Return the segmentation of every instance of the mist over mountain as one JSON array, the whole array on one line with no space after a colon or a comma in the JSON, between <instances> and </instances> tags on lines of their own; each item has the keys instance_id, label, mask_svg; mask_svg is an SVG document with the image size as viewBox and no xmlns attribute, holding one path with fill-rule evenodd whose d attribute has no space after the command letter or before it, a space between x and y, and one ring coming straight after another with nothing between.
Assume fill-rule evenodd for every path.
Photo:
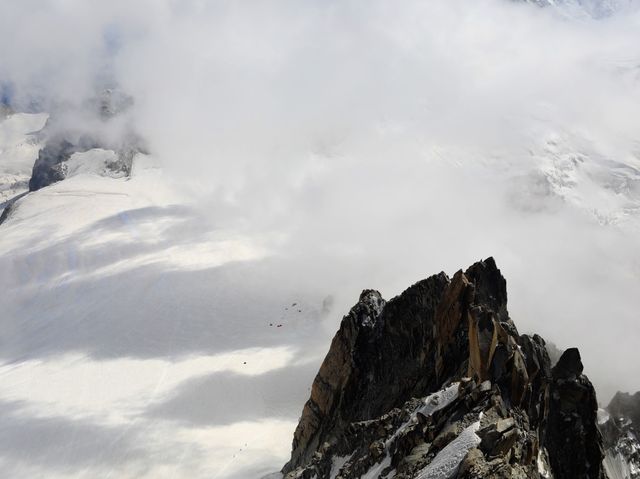
<instances>
[{"instance_id":1,"label":"mist over mountain","mask_svg":"<svg viewBox=\"0 0 640 479\"><path fill-rule=\"evenodd\" d=\"M253 478L277 471L291 458L291 441L313 381L342 318L366 287L388 299L399 295L417 279L494 256L509 284L509 314L518 320L507 349L512 359L520 337L539 335L557 346L554 358L575 347L601 407L605 472L612 478L637 476L637 429L632 402L619 399L640 390L640 366L637 360L640 265L640 13L637 0L512 1L508 0L265 2L144 0L107 2L27 0L0 4L0 360L0 466L7 478ZM522 433L511 455L529 460L527 471L536 475L545 425L535 430L532 410L516 411L508 403L500 421L515 417L517 425L497 433L497 415L480 424L496 443ZM474 424L485 401L497 396L509 403L512 392L498 391L503 375L472 385L460 374L457 404L431 418L456 422L456 434ZM425 399L453 385L439 378L415 393ZM413 417L410 407L377 423L396 426ZM321 467L342 456L308 447L308 453L321 452ZM430 453L433 457L454 436L451 428ZM555 385L551 371L544 381L523 381L532 387ZM392 409L384 407L366 420L378 420ZM386 397L402 410L405 396ZM396 461L412 456L406 442ZM554 468L542 453L541 465Z\"/></svg>"}]
</instances>

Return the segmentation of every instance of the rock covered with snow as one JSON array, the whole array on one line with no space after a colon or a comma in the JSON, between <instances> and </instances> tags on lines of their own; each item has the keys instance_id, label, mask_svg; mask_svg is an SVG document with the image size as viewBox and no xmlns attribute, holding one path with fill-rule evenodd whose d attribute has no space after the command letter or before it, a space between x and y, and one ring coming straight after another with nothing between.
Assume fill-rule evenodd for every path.
<instances>
[{"instance_id":1,"label":"rock covered with snow","mask_svg":"<svg viewBox=\"0 0 640 479\"><path fill-rule=\"evenodd\" d=\"M602 411L602 419L599 424L602 432L606 449L605 466L610 479L640 479L640 391L633 394L618 392L613 398L606 409Z\"/></svg>"},{"instance_id":2,"label":"rock covered with snow","mask_svg":"<svg viewBox=\"0 0 640 479\"><path fill-rule=\"evenodd\" d=\"M0 117L0 225L9 218L19 206L21 198L28 193L36 191L70 177L85 174L117 178L130 177L134 159L138 154L147 152L142 139L136 134L126 114L132 103L131 98L116 90L107 90L83 107L80 121L75 116L79 111L72 107L60 107L51 114L39 113L17 113L5 107Z\"/></svg>"},{"instance_id":3,"label":"rock covered with snow","mask_svg":"<svg viewBox=\"0 0 640 479\"><path fill-rule=\"evenodd\" d=\"M640 4L635 0L523 0L529 3L536 4L545 7L552 7L557 9L563 14L575 17L585 17L597 19L606 18L619 12L637 8Z\"/></svg>"},{"instance_id":4,"label":"rock covered with snow","mask_svg":"<svg viewBox=\"0 0 640 479\"><path fill-rule=\"evenodd\" d=\"M119 90L107 89L85 104L80 113L73 109L74 114L85 117L85 123L80 125L75 117L73 123L66 120L70 114L64 109L53 113L40 133L45 145L40 151L34 164L28 190L35 191L64 179L78 169L69 161L75 156L77 164L77 154L99 149L112 151L116 158L101 162L98 169L94 168L94 172L102 171L106 176L126 176L130 174L135 155L146 150L142 140L135 132L126 118L126 113L133 103L133 99ZM89 162L93 163L96 155L88 155Z\"/></svg>"},{"instance_id":5,"label":"rock covered with snow","mask_svg":"<svg viewBox=\"0 0 640 479\"><path fill-rule=\"evenodd\" d=\"M416 284L386 303L377 291L364 290L359 301L344 318L318 374L294 436L291 459L282 470L285 479L426 478L535 478L604 477L601 437L596 424L597 405L594 388L583 373L579 353L574 348L566 351L552 370L544 339L539 336L520 335L508 314L506 282L492 257L450 277L442 272Z\"/></svg>"}]
</instances>

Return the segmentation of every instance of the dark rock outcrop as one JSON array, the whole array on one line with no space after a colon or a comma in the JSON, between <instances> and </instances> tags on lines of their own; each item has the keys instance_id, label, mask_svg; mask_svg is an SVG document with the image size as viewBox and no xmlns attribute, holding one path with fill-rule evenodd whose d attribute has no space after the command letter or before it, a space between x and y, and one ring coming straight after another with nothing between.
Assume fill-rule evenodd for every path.
<instances>
[{"instance_id":1,"label":"dark rock outcrop","mask_svg":"<svg viewBox=\"0 0 640 479\"><path fill-rule=\"evenodd\" d=\"M74 153L84 152L97 148L116 151L117 160L104 165L106 170L115 175L120 174L124 176L130 175L134 157L137 153L145 151L140 139L132 135L121 142L112 144L85 134L77 140L70 140L71 137L64 134L60 134L47 140L45 147L41 149L34 165L29 183L29 191L35 191L65 179L67 175L67 162Z\"/></svg>"},{"instance_id":2,"label":"dark rock outcrop","mask_svg":"<svg viewBox=\"0 0 640 479\"><path fill-rule=\"evenodd\" d=\"M385 303L378 291L366 290L342 322L316 378L294 435L291 459L283 469L285 479L381 477L412 478L460 477L469 478L603 477L601 439L596 428L595 391L582 371L578 350L568 350L552 371L544 339L538 336L519 335L508 313L506 283L492 257L448 278L443 272L413 285L397 297Z\"/></svg>"},{"instance_id":3,"label":"dark rock outcrop","mask_svg":"<svg viewBox=\"0 0 640 479\"><path fill-rule=\"evenodd\" d=\"M98 146L96 142L86 138L75 144L67 140L64 136L60 135L47 141L45 147L40 150L32 171L32 175L29 184L29 191L35 191L64 179L67 173L66 162L76 152L89 150Z\"/></svg>"},{"instance_id":4,"label":"dark rock outcrop","mask_svg":"<svg viewBox=\"0 0 640 479\"><path fill-rule=\"evenodd\" d=\"M582 374L583 368L579 352L575 347L565 351L552 371L552 379L550 385L548 421L544 443L550 453L551 467L557 477L586 477L591 478L606 477L602 466L603 452L601 436L597 426L597 413L598 407L594 388L586 376Z\"/></svg>"}]
</instances>

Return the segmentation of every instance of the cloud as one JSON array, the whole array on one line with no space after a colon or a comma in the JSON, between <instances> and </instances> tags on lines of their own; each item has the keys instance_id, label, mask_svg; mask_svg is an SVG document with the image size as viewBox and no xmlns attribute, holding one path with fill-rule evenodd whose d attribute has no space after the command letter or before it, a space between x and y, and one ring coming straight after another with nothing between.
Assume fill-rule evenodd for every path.
<instances>
[{"instance_id":1,"label":"cloud","mask_svg":"<svg viewBox=\"0 0 640 479\"><path fill-rule=\"evenodd\" d=\"M285 419L294 422L298 419L302 407L308 398L311 382L317 370L317 364L313 363L300 365L294 364L253 377L249 377L227 372L217 373L192 378L177 387L175 392L166 400L150 407L144 414L150 417L157 417L199 426L210 425L228 425L244 421L258 421L266 418Z\"/></svg>"}]
</instances>

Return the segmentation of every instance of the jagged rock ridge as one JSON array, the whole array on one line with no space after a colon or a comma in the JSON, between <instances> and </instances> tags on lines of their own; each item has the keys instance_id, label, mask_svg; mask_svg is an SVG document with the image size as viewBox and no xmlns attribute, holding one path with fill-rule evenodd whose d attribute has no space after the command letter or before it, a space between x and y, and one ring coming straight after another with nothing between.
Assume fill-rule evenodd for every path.
<instances>
[{"instance_id":1,"label":"jagged rock ridge","mask_svg":"<svg viewBox=\"0 0 640 479\"><path fill-rule=\"evenodd\" d=\"M543 338L519 334L508 313L506 283L492 257L450 277L442 273L417 283L387 303L376 290L364 290L358 302L344 318L318 374L294 435L291 459L282 470L285 479L336 478L474 478L603 477L601 437L596 424L597 406L594 389L584 374L577 349L566 350L552 370Z\"/></svg>"}]
</instances>

